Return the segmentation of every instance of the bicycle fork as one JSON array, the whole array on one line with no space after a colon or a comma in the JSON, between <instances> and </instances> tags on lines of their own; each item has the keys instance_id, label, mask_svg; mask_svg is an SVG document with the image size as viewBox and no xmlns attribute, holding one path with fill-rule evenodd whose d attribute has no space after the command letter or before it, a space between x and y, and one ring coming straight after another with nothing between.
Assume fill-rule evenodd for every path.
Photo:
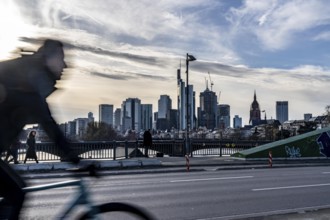
<instances>
[{"instance_id":1,"label":"bicycle fork","mask_svg":"<svg viewBox=\"0 0 330 220\"><path fill-rule=\"evenodd\" d=\"M88 209L91 216L94 216L94 214L98 213L97 208L97 207L92 205L88 191L83 183L83 180L80 180L73 185L78 185L78 189L77 196L69 203L68 204L61 213L59 217L59 219L65 219L66 216L73 210L75 206L79 205L83 205Z\"/></svg>"}]
</instances>

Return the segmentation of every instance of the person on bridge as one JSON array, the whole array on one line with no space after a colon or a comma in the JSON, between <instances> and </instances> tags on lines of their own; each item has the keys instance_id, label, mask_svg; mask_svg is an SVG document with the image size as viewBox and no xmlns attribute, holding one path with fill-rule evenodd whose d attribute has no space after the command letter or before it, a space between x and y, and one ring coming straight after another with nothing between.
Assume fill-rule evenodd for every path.
<instances>
[{"instance_id":1,"label":"person on bridge","mask_svg":"<svg viewBox=\"0 0 330 220\"><path fill-rule=\"evenodd\" d=\"M78 163L80 158L70 149L69 144L59 127L51 115L46 98L56 90L55 85L57 80L61 78L62 72L66 65L64 61L64 56L63 45L61 41L47 39L39 49L34 54L11 60L0 63L0 153L9 146L18 135L26 124L40 124L51 139L53 139L60 150L60 157L64 157L73 162ZM9 215L5 219L18 219L20 210L24 200L24 193L22 190L25 184L21 177L7 164L0 159L0 197L5 197L0 202L9 206L11 211ZM0 220L3 213L1 203L0 205Z\"/></svg>"},{"instance_id":2,"label":"person on bridge","mask_svg":"<svg viewBox=\"0 0 330 220\"><path fill-rule=\"evenodd\" d=\"M4 161L8 163L11 163L9 162L14 161L14 164L19 164L18 159L18 150L21 144L18 138L17 137L13 143L12 143L7 151L7 153L6 157ZM8 160L11 155L13 157L9 160Z\"/></svg>"},{"instance_id":3,"label":"person on bridge","mask_svg":"<svg viewBox=\"0 0 330 220\"><path fill-rule=\"evenodd\" d=\"M36 131L32 130L33 131L30 131L26 142L27 148L26 155L24 161L25 164L28 158L31 158L33 159L37 162L35 163L39 163L37 158L35 146L36 145L36 141L35 137L36 135Z\"/></svg>"},{"instance_id":4,"label":"person on bridge","mask_svg":"<svg viewBox=\"0 0 330 220\"><path fill-rule=\"evenodd\" d=\"M149 153L148 154L149 149L152 145L152 136L149 128L148 130L145 131L143 135L143 144L145 148L145 157L148 157Z\"/></svg>"}]
</instances>

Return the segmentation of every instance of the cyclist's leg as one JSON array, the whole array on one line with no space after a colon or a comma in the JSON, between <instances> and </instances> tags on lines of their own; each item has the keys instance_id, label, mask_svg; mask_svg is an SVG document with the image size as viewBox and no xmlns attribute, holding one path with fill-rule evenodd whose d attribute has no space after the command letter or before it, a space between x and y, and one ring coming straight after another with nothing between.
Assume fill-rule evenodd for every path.
<instances>
[{"instance_id":1,"label":"cyclist's leg","mask_svg":"<svg viewBox=\"0 0 330 220\"><path fill-rule=\"evenodd\" d=\"M19 213L23 203L25 194L22 190L25 184L21 177L6 163L0 160L0 197L3 197L5 203L11 206L13 211L10 213L12 214L9 219L18 219ZM0 141L0 147L4 148L9 147L13 140L17 137L24 126L23 121L16 120L12 106L8 105L0 105Z\"/></svg>"},{"instance_id":2,"label":"cyclist's leg","mask_svg":"<svg viewBox=\"0 0 330 220\"><path fill-rule=\"evenodd\" d=\"M24 181L20 177L9 165L4 162L0 160L0 197L3 197L6 204L10 206L11 210L10 216L9 219L18 219L20 211L22 207L25 193L22 191L22 187L26 186L25 185Z\"/></svg>"},{"instance_id":3,"label":"cyclist's leg","mask_svg":"<svg viewBox=\"0 0 330 220\"><path fill-rule=\"evenodd\" d=\"M46 132L49 137L54 141L59 148L60 150L61 157L69 160L72 162L79 162L79 160L78 156L74 154L73 150L70 147L69 143L62 132L52 116L50 111L46 102L44 102L40 104L39 108L38 117L38 121Z\"/></svg>"}]
</instances>

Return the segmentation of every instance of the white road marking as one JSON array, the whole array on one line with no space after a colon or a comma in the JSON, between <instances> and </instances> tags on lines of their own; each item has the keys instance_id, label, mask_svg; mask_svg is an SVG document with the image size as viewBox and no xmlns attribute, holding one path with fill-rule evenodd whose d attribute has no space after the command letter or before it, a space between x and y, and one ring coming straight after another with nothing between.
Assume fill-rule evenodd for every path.
<instances>
[{"instance_id":1,"label":"white road marking","mask_svg":"<svg viewBox=\"0 0 330 220\"><path fill-rule=\"evenodd\" d=\"M315 187L326 186L330 186L330 183L326 183L322 184L318 184L304 185L288 186L278 187L266 188L252 189L252 191L259 191L276 190L285 189L302 188Z\"/></svg>"},{"instance_id":2,"label":"white road marking","mask_svg":"<svg viewBox=\"0 0 330 220\"><path fill-rule=\"evenodd\" d=\"M196 179L190 179L174 180L170 181L171 183L184 182L190 182L205 181L222 180L239 179L249 178L253 178L253 176L239 176L235 177L226 177L212 178Z\"/></svg>"},{"instance_id":3,"label":"white road marking","mask_svg":"<svg viewBox=\"0 0 330 220\"><path fill-rule=\"evenodd\" d=\"M301 213L302 212L313 211L317 210L326 209L330 208L330 206L328 205L319 206L301 207L297 208L289 209L276 210L263 212L259 212L242 214L226 216L220 216L205 218L200 218L195 220L221 220L226 219L224 220L236 219L255 218L269 216L273 216L287 214Z\"/></svg>"}]
</instances>

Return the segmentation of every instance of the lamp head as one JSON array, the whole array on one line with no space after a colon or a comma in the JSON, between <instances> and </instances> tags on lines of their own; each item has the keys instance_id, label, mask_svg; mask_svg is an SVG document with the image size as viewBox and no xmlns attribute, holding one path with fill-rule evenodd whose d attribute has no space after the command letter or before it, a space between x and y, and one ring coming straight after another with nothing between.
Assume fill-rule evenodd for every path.
<instances>
[{"instance_id":1,"label":"lamp head","mask_svg":"<svg viewBox=\"0 0 330 220\"><path fill-rule=\"evenodd\" d=\"M187 61L194 61L197 59L192 55L187 54Z\"/></svg>"}]
</instances>

